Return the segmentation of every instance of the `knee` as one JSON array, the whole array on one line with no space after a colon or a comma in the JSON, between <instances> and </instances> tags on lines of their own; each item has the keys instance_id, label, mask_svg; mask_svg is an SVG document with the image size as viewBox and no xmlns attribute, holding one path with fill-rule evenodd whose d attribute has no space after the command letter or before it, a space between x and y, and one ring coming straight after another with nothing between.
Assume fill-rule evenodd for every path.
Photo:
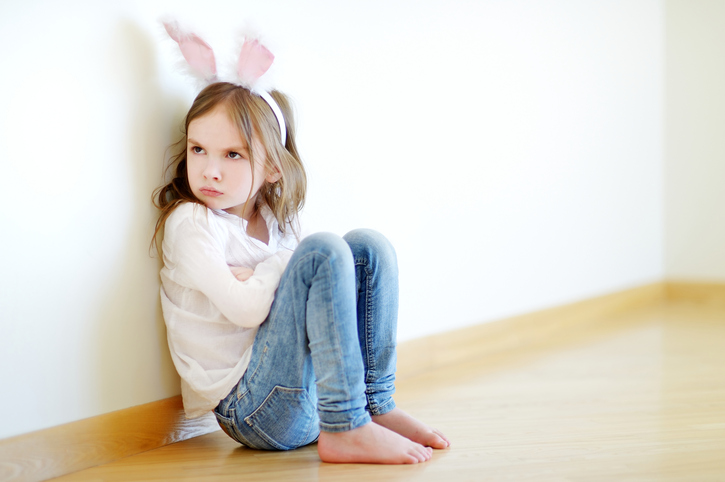
<instances>
[{"instance_id":1,"label":"knee","mask_svg":"<svg viewBox=\"0 0 725 482\"><path fill-rule=\"evenodd\" d=\"M308 236L301 241L295 252L296 255L303 256L311 254L321 255L331 261L352 261L352 255L349 245L341 238L335 234L324 232L320 232Z\"/></svg>"},{"instance_id":2,"label":"knee","mask_svg":"<svg viewBox=\"0 0 725 482\"><path fill-rule=\"evenodd\" d=\"M371 260L378 259L384 264L390 266L397 267L397 256L394 247L386 237L377 231L370 229L356 229L346 234L343 238L349 245L355 258L364 257Z\"/></svg>"}]
</instances>

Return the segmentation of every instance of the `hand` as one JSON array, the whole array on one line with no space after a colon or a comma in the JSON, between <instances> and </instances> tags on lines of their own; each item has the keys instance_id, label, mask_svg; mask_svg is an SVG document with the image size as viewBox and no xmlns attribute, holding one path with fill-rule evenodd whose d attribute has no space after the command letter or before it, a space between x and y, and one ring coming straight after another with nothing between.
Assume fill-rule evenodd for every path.
<instances>
[{"instance_id":1,"label":"hand","mask_svg":"<svg viewBox=\"0 0 725 482\"><path fill-rule=\"evenodd\" d=\"M235 267L231 266L230 269L232 273L236 278L237 280L241 281L245 281L251 277L254 273L254 270L249 268L243 267Z\"/></svg>"}]
</instances>

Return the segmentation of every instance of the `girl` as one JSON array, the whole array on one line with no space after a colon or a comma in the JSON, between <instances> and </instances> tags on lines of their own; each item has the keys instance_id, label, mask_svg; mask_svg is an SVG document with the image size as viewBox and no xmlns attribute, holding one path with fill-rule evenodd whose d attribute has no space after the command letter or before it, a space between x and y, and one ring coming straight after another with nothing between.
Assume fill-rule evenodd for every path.
<instances>
[{"instance_id":1,"label":"girl","mask_svg":"<svg viewBox=\"0 0 725 482\"><path fill-rule=\"evenodd\" d=\"M305 199L306 177L297 149L291 108L284 94L250 89L238 83L214 82L199 93L186 117L184 135L172 164L173 179L155 193L156 204L161 210L154 237L164 228L161 298L171 354L182 381L182 393L186 415L192 419L213 410L222 429L240 444L256 449L289 450L318 441L319 457L326 462L402 464L429 461L433 449L449 446L446 437L397 408L392 398L394 390L397 301L397 269L395 251L385 238L370 230L356 230L341 238L328 234L314 234L297 243L297 215ZM192 67L199 57L214 57L207 45L193 34L184 34L166 25ZM268 51L255 42L245 42L239 64L263 73ZM206 72L215 73L215 66L205 65Z\"/></svg>"}]
</instances>

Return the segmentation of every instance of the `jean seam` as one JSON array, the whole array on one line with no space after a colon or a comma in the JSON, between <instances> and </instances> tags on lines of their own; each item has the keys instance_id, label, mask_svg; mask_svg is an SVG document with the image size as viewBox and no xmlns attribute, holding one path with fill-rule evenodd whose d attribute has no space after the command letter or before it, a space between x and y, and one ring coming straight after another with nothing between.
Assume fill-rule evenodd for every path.
<instances>
[{"instance_id":1,"label":"jean seam","mask_svg":"<svg viewBox=\"0 0 725 482\"><path fill-rule=\"evenodd\" d=\"M365 352L366 368L365 380L366 386L365 394L369 412L374 413L377 409L377 401L375 397L375 391L369 388L369 384L375 382L377 368L375 363L374 348L372 339L371 326L369 322L374 315L374 307L372 297L373 290L372 281L373 270L368 267L368 261L365 257L356 263L358 266L362 266L365 274L364 284L365 282L365 301L365 318L363 321L365 340L366 354Z\"/></svg>"},{"instance_id":2,"label":"jean seam","mask_svg":"<svg viewBox=\"0 0 725 482\"><path fill-rule=\"evenodd\" d=\"M372 331L371 324L368 322L374 318L374 306L372 298L373 289L372 270L368 270L368 267L366 263L365 268L366 278L365 276L366 288L365 298L366 307L364 324L365 328L368 364L368 374L371 380L368 380L366 376L366 382L373 382L377 376L377 367L375 361Z\"/></svg>"},{"instance_id":3,"label":"jean seam","mask_svg":"<svg viewBox=\"0 0 725 482\"><path fill-rule=\"evenodd\" d=\"M376 372L374 356L372 356L373 348L371 337L369 320L371 319L373 309L371 297L372 290L371 281L372 270L368 268L368 260L365 258L355 258L355 266L362 266L365 273L365 289L364 293L365 297L365 319L363 319L365 351L364 356L366 363L367 372L365 378L366 385L374 380L374 376L370 376Z\"/></svg>"},{"instance_id":4,"label":"jean seam","mask_svg":"<svg viewBox=\"0 0 725 482\"><path fill-rule=\"evenodd\" d=\"M247 386L246 389L240 394L238 389L234 391L236 392L236 398L237 402L241 401L242 399L246 397L249 392L249 388ZM240 382L237 386L238 388L241 383L241 379Z\"/></svg>"},{"instance_id":5,"label":"jean seam","mask_svg":"<svg viewBox=\"0 0 725 482\"><path fill-rule=\"evenodd\" d=\"M373 415L381 415L387 413L392 410L395 406L394 400L391 396L386 403L379 405L376 404L375 408L370 410L370 414ZM386 409L391 405L393 405L393 407L389 410Z\"/></svg>"},{"instance_id":6,"label":"jean seam","mask_svg":"<svg viewBox=\"0 0 725 482\"><path fill-rule=\"evenodd\" d=\"M364 271L364 304L365 308L363 324L365 350L366 371L365 378L366 387L365 394L369 413L376 413L390 403L389 401L380 406L376 397L377 391L375 388L369 386L377 380L377 372L376 359L374 355L374 349L372 327L369 321L373 319L375 308L372 297L374 292L373 287L374 282L373 277L375 273L369 266L369 259L365 257L355 258L356 267L361 267Z\"/></svg>"}]
</instances>

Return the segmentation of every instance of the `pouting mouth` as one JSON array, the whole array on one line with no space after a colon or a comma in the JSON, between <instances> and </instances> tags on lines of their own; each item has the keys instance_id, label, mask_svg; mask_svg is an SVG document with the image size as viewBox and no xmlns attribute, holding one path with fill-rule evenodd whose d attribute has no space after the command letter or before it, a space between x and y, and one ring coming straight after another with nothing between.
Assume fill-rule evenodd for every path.
<instances>
[{"instance_id":1,"label":"pouting mouth","mask_svg":"<svg viewBox=\"0 0 725 482\"><path fill-rule=\"evenodd\" d=\"M208 187L204 187L199 190L204 194L207 195L217 196L223 194L223 193L215 189Z\"/></svg>"}]
</instances>

